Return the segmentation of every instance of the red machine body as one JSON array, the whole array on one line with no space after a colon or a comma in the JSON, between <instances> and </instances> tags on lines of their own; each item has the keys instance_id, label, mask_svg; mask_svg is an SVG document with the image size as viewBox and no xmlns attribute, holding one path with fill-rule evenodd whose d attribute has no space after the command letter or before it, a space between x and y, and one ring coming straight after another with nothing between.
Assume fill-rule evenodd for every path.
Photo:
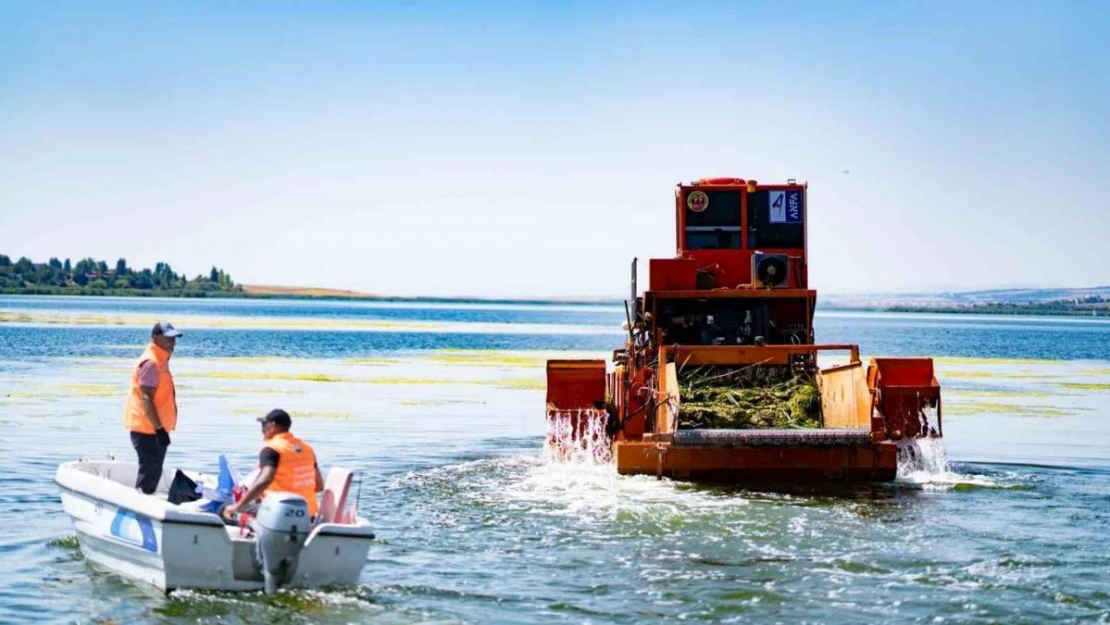
<instances>
[{"instance_id":1,"label":"red machine body","mask_svg":"<svg viewBox=\"0 0 1110 625\"><path fill-rule=\"evenodd\" d=\"M865 372L857 346L816 344L813 327L817 291L809 289L807 260L808 186L794 181L766 185L738 178L711 178L677 186L675 193L675 256L648 260L649 283L641 295L633 262L632 290L628 311L628 337L624 346L614 350L611 371L604 360L580 361L552 360L548 362L547 419L564 418L575 410L576 432L582 431L581 419L604 417L615 464L621 474L651 473L685 479L742 480L759 479L895 479L898 440L940 436L940 392L930 358L872 358ZM709 365L734 369L758 367L793 376L814 376L821 396L821 427L783 431L779 429L693 430L680 427L679 372L686 365ZM817 367L818 352L847 351L848 362L823 369Z\"/></svg>"}]
</instances>

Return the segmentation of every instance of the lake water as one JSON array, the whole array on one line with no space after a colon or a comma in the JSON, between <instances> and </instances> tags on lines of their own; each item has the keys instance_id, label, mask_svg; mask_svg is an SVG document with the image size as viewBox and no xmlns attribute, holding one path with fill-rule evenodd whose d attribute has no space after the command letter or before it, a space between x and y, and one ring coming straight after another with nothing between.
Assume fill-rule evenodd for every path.
<instances>
[{"instance_id":1,"label":"lake water","mask_svg":"<svg viewBox=\"0 0 1110 625\"><path fill-rule=\"evenodd\" d=\"M1110 323L1104 320L826 312L816 318L819 341L859 343L862 355L934 355L944 395L946 472L904 474L893 484L788 492L703 487L647 477L618 477L610 467L544 461L544 363L547 356L606 356L622 342L621 306L297 302L291 301L0 297L0 528L0 622L81 623L309 622L314 623L638 623L655 621L825 623L900 622L1032 623L1108 622L1110 611ZM378 534L357 589L263 595L159 591L109 574L81 557L52 479L59 462L82 457L133 459L120 414L131 366L155 321L165 317L186 332L173 358L181 414L166 463L213 471L222 452L243 468L251 467L261 442L254 418L277 406L292 413L295 432L315 445L324 470L337 463L358 472L358 511L373 522Z\"/></svg>"}]
</instances>

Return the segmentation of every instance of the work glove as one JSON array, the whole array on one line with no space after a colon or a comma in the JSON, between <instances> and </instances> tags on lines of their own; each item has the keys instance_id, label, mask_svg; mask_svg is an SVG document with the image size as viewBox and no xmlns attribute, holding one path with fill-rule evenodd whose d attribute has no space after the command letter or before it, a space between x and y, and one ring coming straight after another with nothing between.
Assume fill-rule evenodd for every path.
<instances>
[{"instance_id":1,"label":"work glove","mask_svg":"<svg viewBox=\"0 0 1110 625\"><path fill-rule=\"evenodd\" d=\"M157 440L160 446L164 447L168 447L170 444L170 437L168 433L165 429L161 428L156 430L156 434Z\"/></svg>"}]
</instances>

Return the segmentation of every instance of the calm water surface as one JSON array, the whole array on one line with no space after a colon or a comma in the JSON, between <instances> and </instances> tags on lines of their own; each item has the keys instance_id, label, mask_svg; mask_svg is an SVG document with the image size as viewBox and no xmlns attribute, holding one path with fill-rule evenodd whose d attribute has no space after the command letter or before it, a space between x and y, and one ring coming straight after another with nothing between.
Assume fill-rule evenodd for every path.
<instances>
[{"instance_id":1,"label":"calm water surface","mask_svg":"<svg viewBox=\"0 0 1110 625\"><path fill-rule=\"evenodd\" d=\"M824 623L899 622L1037 623L1110 621L1110 409L1110 323L1096 321L843 313L819 314L816 327L820 341L858 343L867 355L933 355L944 394L947 471L904 473L896 484L786 492L709 488L644 477L619 477L608 467L547 462L543 457L543 360L550 355L605 357L621 340L622 308L601 306L446 304L442 305L0 297L0 527L0 622L119 623L244 622L637 623L658 621ZM81 558L51 478L58 463L82 456L132 458L120 414L130 368L154 320L167 317L186 332L172 363L179 385L180 421L167 462L212 471L221 452L246 469L254 461L260 440L253 418L278 405L292 412L295 431L315 444L324 467L339 464L358 471L358 508L379 530L359 587L328 592L288 592L273 596L188 592L164 594L106 572Z\"/></svg>"}]
</instances>

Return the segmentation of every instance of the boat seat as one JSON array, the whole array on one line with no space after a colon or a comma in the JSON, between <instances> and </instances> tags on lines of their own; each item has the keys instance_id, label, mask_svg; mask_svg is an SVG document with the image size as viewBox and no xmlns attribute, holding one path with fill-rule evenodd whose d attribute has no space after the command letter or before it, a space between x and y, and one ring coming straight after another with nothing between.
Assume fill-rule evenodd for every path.
<instances>
[{"instance_id":1,"label":"boat seat","mask_svg":"<svg viewBox=\"0 0 1110 625\"><path fill-rule=\"evenodd\" d=\"M328 472L317 517L316 524L329 523L346 523L347 516L344 511L353 475L350 470L337 467L332 467Z\"/></svg>"}]
</instances>

